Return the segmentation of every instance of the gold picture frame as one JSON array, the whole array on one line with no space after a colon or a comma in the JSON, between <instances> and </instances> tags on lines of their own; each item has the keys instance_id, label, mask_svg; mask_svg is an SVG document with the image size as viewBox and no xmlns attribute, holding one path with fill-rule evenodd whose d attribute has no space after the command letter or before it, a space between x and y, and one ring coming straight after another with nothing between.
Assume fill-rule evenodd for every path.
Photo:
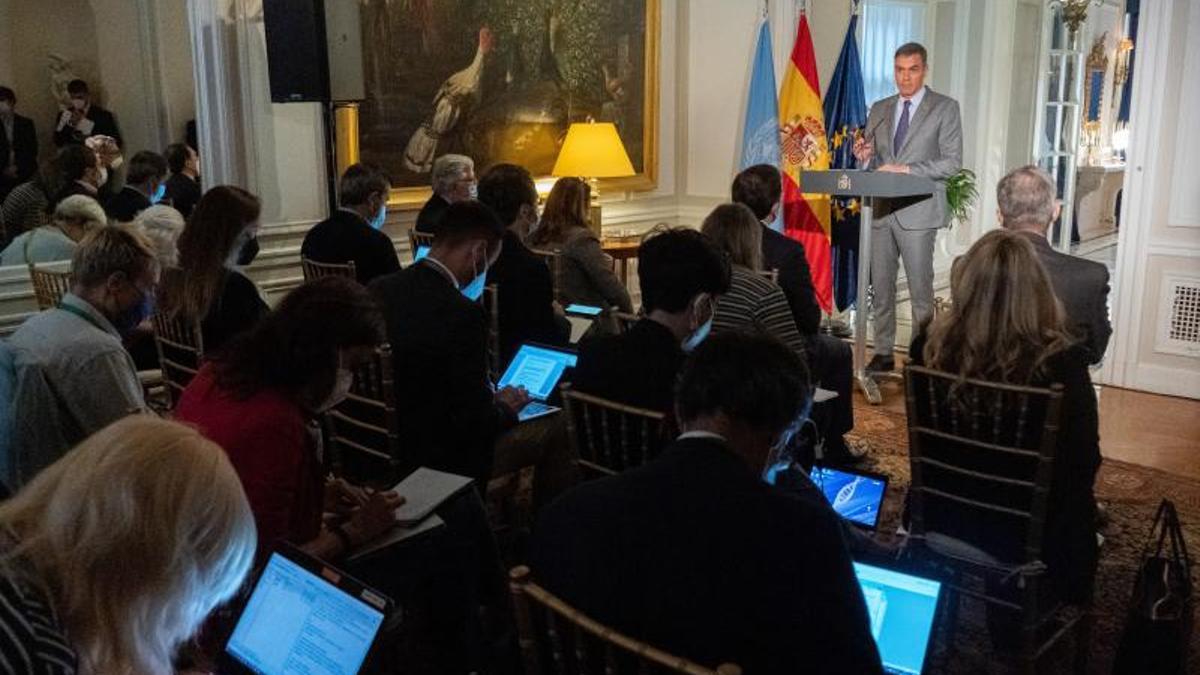
<instances>
[{"instance_id":1,"label":"gold picture frame","mask_svg":"<svg viewBox=\"0 0 1200 675\"><path fill-rule=\"evenodd\" d=\"M657 187L659 156L659 85L661 14L661 0L645 0L645 27L644 46L645 50L642 134L642 172L634 176L622 178L600 179L599 186L603 192L649 191ZM337 171L340 175L346 168L360 160L359 104L355 102L335 103L335 146ZM418 209L428 200L432 192L430 187L399 187L392 189L388 206L403 210ZM534 176L538 179L547 176Z\"/></svg>"}]
</instances>

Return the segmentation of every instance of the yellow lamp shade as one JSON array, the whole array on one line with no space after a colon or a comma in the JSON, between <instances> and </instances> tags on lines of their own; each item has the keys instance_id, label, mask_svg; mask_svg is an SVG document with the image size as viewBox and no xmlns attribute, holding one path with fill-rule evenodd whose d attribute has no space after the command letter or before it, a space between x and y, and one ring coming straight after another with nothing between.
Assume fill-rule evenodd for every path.
<instances>
[{"instance_id":1,"label":"yellow lamp shade","mask_svg":"<svg viewBox=\"0 0 1200 675\"><path fill-rule=\"evenodd\" d=\"M577 176L591 178L608 178L632 176L636 173L614 125L610 123L572 123L552 171L553 176Z\"/></svg>"}]
</instances>

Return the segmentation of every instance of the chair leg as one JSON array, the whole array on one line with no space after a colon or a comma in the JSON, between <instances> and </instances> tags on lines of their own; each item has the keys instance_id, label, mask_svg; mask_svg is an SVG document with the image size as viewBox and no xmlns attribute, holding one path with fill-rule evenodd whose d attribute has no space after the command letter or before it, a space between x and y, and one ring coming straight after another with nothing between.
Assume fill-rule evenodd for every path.
<instances>
[{"instance_id":1,"label":"chair leg","mask_svg":"<svg viewBox=\"0 0 1200 675\"><path fill-rule=\"evenodd\" d=\"M1084 613L1076 627L1074 665L1074 672L1078 675L1086 675L1091 648L1091 637L1094 620L1094 616L1091 605L1083 609Z\"/></svg>"}]
</instances>

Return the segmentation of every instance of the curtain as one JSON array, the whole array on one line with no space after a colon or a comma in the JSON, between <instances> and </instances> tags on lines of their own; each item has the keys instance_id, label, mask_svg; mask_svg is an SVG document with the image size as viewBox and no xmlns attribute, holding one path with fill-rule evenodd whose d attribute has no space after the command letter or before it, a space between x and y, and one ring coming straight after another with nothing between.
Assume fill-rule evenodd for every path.
<instances>
[{"instance_id":1,"label":"curtain","mask_svg":"<svg viewBox=\"0 0 1200 675\"><path fill-rule=\"evenodd\" d=\"M862 66L865 96L868 106L878 100L896 93L893 63L895 49L908 42L925 43L925 0L866 0L863 4Z\"/></svg>"}]
</instances>

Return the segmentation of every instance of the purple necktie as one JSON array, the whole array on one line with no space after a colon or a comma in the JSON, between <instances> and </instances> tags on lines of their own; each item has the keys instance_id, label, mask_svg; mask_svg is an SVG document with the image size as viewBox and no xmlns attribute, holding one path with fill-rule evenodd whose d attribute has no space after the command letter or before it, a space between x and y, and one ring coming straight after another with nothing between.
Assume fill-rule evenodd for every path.
<instances>
[{"instance_id":1,"label":"purple necktie","mask_svg":"<svg viewBox=\"0 0 1200 675\"><path fill-rule=\"evenodd\" d=\"M911 100L905 100L904 103L902 114L896 128L893 145L893 154L898 155L903 146L909 128L910 120L910 112Z\"/></svg>"}]
</instances>

